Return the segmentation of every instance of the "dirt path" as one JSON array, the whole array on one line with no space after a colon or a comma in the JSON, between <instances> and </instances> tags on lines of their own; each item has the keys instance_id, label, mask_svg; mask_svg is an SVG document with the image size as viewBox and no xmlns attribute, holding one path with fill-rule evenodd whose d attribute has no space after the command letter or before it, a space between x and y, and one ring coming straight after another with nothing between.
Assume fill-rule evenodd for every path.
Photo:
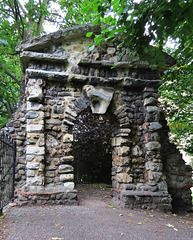
<instances>
[{"instance_id":1,"label":"dirt path","mask_svg":"<svg viewBox=\"0 0 193 240\"><path fill-rule=\"evenodd\" d=\"M80 202L80 206L48 206L18 207L10 208L5 211L5 218L1 220L0 229L7 234L6 238L2 236L0 239L13 240L98 240L140 240L144 239L151 240L163 240L167 239L174 240L193 240L193 214L184 214L180 215L170 214L166 214L155 211L147 211L124 209L122 209L112 204L111 189L105 189L104 186L94 185L95 186L87 185L85 186L78 186Z\"/></svg>"}]
</instances>

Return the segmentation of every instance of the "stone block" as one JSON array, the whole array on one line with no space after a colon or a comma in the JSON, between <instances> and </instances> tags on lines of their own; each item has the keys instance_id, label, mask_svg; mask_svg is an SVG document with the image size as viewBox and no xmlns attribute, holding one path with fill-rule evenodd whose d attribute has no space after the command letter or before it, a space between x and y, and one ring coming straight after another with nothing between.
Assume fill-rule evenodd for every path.
<instances>
[{"instance_id":1,"label":"stone block","mask_svg":"<svg viewBox=\"0 0 193 240\"><path fill-rule=\"evenodd\" d=\"M160 123L156 122L151 122L149 125L149 130L153 131L157 131L161 129L162 127L162 125Z\"/></svg>"},{"instance_id":2,"label":"stone block","mask_svg":"<svg viewBox=\"0 0 193 240\"><path fill-rule=\"evenodd\" d=\"M124 144L128 143L128 139L120 137L114 137L116 138L112 138L112 140L111 144L113 147L118 146L124 145Z\"/></svg>"},{"instance_id":3,"label":"stone block","mask_svg":"<svg viewBox=\"0 0 193 240\"><path fill-rule=\"evenodd\" d=\"M38 118L39 115L38 112L36 112L30 111L32 112L28 112L25 116L26 119L31 119Z\"/></svg>"},{"instance_id":4,"label":"stone block","mask_svg":"<svg viewBox=\"0 0 193 240\"><path fill-rule=\"evenodd\" d=\"M41 147L31 146L27 146L26 149L26 154L28 155L32 154L30 155L45 155L45 147Z\"/></svg>"},{"instance_id":5,"label":"stone block","mask_svg":"<svg viewBox=\"0 0 193 240\"><path fill-rule=\"evenodd\" d=\"M148 97L150 98L145 98L144 102L144 106L152 105L151 106L158 104L157 103L157 99L156 99L153 97Z\"/></svg>"},{"instance_id":6,"label":"stone block","mask_svg":"<svg viewBox=\"0 0 193 240\"><path fill-rule=\"evenodd\" d=\"M28 162L26 166L27 169L33 170L37 170L39 167L39 163L34 162L36 163L30 162Z\"/></svg>"},{"instance_id":7,"label":"stone block","mask_svg":"<svg viewBox=\"0 0 193 240\"><path fill-rule=\"evenodd\" d=\"M133 179L129 174L125 173L118 173L116 176L116 180L120 183L132 183Z\"/></svg>"},{"instance_id":8,"label":"stone block","mask_svg":"<svg viewBox=\"0 0 193 240\"><path fill-rule=\"evenodd\" d=\"M29 94L29 95L27 99L28 101L35 102L41 102L43 98L43 96L42 87L36 84L35 84L31 86L29 86L28 85L27 90Z\"/></svg>"},{"instance_id":9,"label":"stone block","mask_svg":"<svg viewBox=\"0 0 193 240\"><path fill-rule=\"evenodd\" d=\"M136 146L132 148L132 155L138 157L142 156L143 152L139 146L137 144Z\"/></svg>"},{"instance_id":10,"label":"stone block","mask_svg":"<svg viewBox=\"0 0 193 240\"><path fill-rule=\"evenodd\" d=\"M29 177L35 177L35 171L31 170L27 170L26 172L26 176Z\"/></svg>"},{"instance_id":11,"label":"stone block","mask_svg":"<svg viewBox=\"0 0 193 240\"><path fill-rule=\"evenodd\" d=\"M42 124L30 124L32 125L27 125L26 131L29 132L43 132L44 128L44 125Z\"/></svg>"},{"instance_id":12,"label":"stone block","mask_svg":"<svg viewBox=\"0 0 193 240\"><path fill-rule=\"evenodd\" d=\"M162 145L158 142L156 141L153 141L146 143L145 146L148 151L153 151L160 150L161 146Z\"/></svg>"},{"instance_id":13,"label":"stone block","mask_svg":"<svg viewBox=\"0 0 193 240\"><path fill-rule=\"evenodd\" d=\"M74 168L70 165L64 164L65 165L60 165L58 171L60 173L66 173L73 172Z\"/></svg>"},{"instance_id":14,"label":"stone block","mask_svg":"<svg viewBox=\"0 0 193 240\"><path fill-rule=\"evenodd\" d=\"M37 186L41 186L43 184L42 177L41 176L37 176L35 177L27 177L26 183L30 185L35 185L35 188Z\"/></svg>"},{"instance_id":15,"label":"stone block","mask_svg":"<svg viewBox=\"0 0 193 240\"><path fill-rule=\"evenodd\" d=\"M68 133L64 135L63 138L63 142L68 143L69 143L73 142L73 134L68 134Z\"/></svg>"},{"instance_id":16,"label":"stone block","mask_svg":"<svg viewBox=\"0 0 193 240\"><path fill-rule=\"evenodd\" d=\"M159 112L159 108L156 106L147 106L146 109L148 113L158 114L157 113Z\"/></svg>"},{"instance_id":17,"label":"stone block","mask_svg":"<svg viewBox=\"0 0 193 240\"><path fill-rule=\"evenodd\" d=\"M60 176L60 180L61 182L68 181L73 181L74 179L74 174L61 174Z\"/></svg>"},{"instance_id":18,"label":"stone block","mask_svg":"<svg viewBox=\"0 0 193 240\"><path fill-rule=\"evenodd\" d=\"M146 169L147 170L156 171L157 172L161 172L163 168L163 164L161 163L154 163L150 161L148 161L148 163L147 161L145 165Z\"/></svg>"},{"instance_id":19,"label":"stone block","mask_svg":"<svg viewBox=\"0 0 193 240\"><path fill-rule=\"evenodd\" d=\"M52 148L58 145L59 144L57 139L51 135L49 134L47 134L46 139L46 147L48 148Z\"/></svg>"},{"instance_id":20,"label":"stone block","mask_svg":"<svg viewBox=\"0 0 193 240\"><path fill-rule=\"evenodd\" d=\"M65 182L64 185L64 189L67 190L74 190L74 184L75 186L74 182Z\"/></svg>"},{"instance_id":21,"label":"stone block","mask_svg":"<svg viewBox=\"0 0 193 240\"><path fill-rule=\"evenodd\" d=\"M167 183L164 181L160 183L159 182L158 187L159 191L162 191L167 192L168 190Z\"/></svg>"},{"instance_id":22,"label":"stone block","mask_svg":"<svg viewBox=\"0 0 193 240\"><path fill-rule=\"evenodd\" d=\"M48 119L47 121L46 119L46 124L55 125L60 125L63 123L58 119Z\"/></svg>"},{"instance_id":23,"label":"stone block","mask_svg":"<svg viewBox=\"0 0 193 240\"><path fill-rule=\"evenodd\" d=\"M74 161L74 157L72 156L64 156L60 158L61 163L71 162Z\"/></svg>"},{"instance_id":24,"label":"stone block","mask_svg":"<svg viewBox=\"0 0 193 240\"><path fill-rule=\"evenodd\" d=\"M27 102L27 111L37 111L41 110L44 111L44 106L42 104L34 102Z\"/></svg>"}]
</instances>

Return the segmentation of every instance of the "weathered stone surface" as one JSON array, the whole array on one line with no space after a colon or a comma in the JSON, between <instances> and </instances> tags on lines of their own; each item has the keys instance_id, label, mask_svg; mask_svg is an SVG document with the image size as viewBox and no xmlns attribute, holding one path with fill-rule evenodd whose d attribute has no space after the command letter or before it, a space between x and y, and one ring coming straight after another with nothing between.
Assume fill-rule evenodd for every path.
<instances>
[{"instance_id":1,"label":"weathered stone surface","mask_svg":"<svg viewBox=\"0 0 193 240\"><path fill-rule=\"evenodd\" d=\"M43 111L44 110L44 106L42 104L34 102L27 102L27 111L37 111L42 110Z\"/></svg>"},{"instance_id":2,"label":"weathered stone surface","mask_svg":"<svg viewBox=\"0 0 193 240\"><path fill-rule=\"evenodd\" d=\"M28 87L28 91L29 95L27 99L31 102L41 102L43 98L43 96L42 87L37 85L33 85L33 86Z\"/></svg>"},{"instance_id":3,"label":"weathered stone surface","mask_svg":"<svg viewBox=\"0 0 193 240\"><path fill-rule=\"evenodd\" d=\"M58 171L60 173L66 173L73 172L73 167L70 165L65 164L67 165L60 165Z\"/></svg>"},{"instance_id":4,"label":"weathered stone surface","mask_svg":"<svg viewBox=\"0 0 193 240\"><path fill-rule=\"evenodd\" d=\"M67 143L72 142L73 142L73 134L65 134L63 137L63 142Z\"/></svg>"},{"instance_id":5,"label":"weathered stone surface","mask_svg":"<svg viewBox=\"0 0 193 240\"><path fill-rule=\"evenodd\" d=\"M161 172L163 168L163 164L161 163L154 163L149 161L147 162L146 162L145 166L147 170L158 171L156 172Z\"/></svg>"},{"instance_id":6,"label":"weathered stone surface","mask_svg":"<svg viewBox=\"0 0 193 240\"><path fill-rule=\"evenodd\" d=\"M38 112L28 112L27 114L26 112L25 118L29 119L33 119L38 117L39 116Z\"/></svg>"},{"instance_id":7,"label":"weathered stone surface","mask_svg":"<svg viewBox=\"0 0 193 240\"><path fill-rule=\"evenodd\" d=\"M47 133L46 140L46 146L49 147L54 147L58 145L59 143L56 138L55 139L52 135L48 134Z\"/></svg>"},{"instance_id":8,"label":"weathered stone surface","mask_svg":"<svg viewBox=\"0 0 193 240\"><path fill-rule=\"evenodd\" d=\"M27 125L26 131L29 132L33 132L31 133L36 132L42 132L44 128L44 125L40 124L30 124L32 125Z\"/></svg>"},{"instance_id":9,"label":"weathered stone surface","mask_svg":"<svg viewBox=\"0 0 193 240\"><path fill-rule=\"evenodd\" d=\"M43 147L29 146L28 146L26 150L26 154L29 155L29 154L34 155L44 155L45 153L45 148Z\"/></svg>"},{"instance_id":10,"label":"weathered stone surface","mask_svg":"<svg viewBox=\"0 0 193 240\"><path fill-rule=\"evenodd\" d=\"M132 155L138 157L142 156L143 152L139 146L137 145L133 148L132 149Z\"/></svg>"},{"instance_id":11,"label":"weathered stone surface","mask_svg":"<svg viewBox=\"0 0 193 240\"><path fill-rule=\"evenodd\" d=\"M151 97L149 98L145 98L144 102L144 106L150 106L148 105L152 106L157 104L157 99L153 98L155 97Z\"/></svg>"},{"instance_id":12,"label":"weathered stone surface","mask_svg":"<svg viewBox=\"0 0 193 240\"><path fill-rule=\"evenodd\" d=\"M155 114L159 112L159 108L156 106L147 106L147 108L146 108L148 113L154 113Z\"/></svg>"},{"instance_id":13,"label":"weathered stone surface","mask_svg":"<svg viewBox=\"0 0 193 240\"><path fill-rule=\"evenodd\" d=\"M92 113L102 114L106 113L108 107L112 99L114 90L111 88L105 88L99 87L95 88L92 86L85 86L84 89L86 92L90 100Z\"/></svg>"},{"instance_id":14,"label":"weathered stone surface","mask_svg":"<svg viewBox=\"0 0 193 240\"><path fill-rule=\"evenodd\" d=\"M117 181L121 183L132 183L133 179L131 176L126 173L118 173L116 176Z\"/></svg>"},{"instance_id":15,"label":"weathered stone surface","mask_svg":"<svg viewBox=\"0 0 193 240\"><path fill-rule=\"evenodd\" d=\"M74 182L65 182L64 185L64 189L69 190L73 190L75 185Z\"/></svg>"},{"instance_id":16,"label":"weathered stone surface","mask_svg":"<svg viewBox=\"0 0 193 240\"><path fill-rule=\"evenodd\" d=\"M160 143L155 141L150 141L152 142L147 142L149 143L145 144L146 149L150 151L156 150L160 150L161 146L161 144Z\"/></svg>"},{"instance_id":17,"label":"weathered stone surface","mask_svg":"<svg viewBox=\"0 0 193 240\"><path fill-rule=\"evenodd\" d=\"M65 181L73 181L74 179L74 174L60 174L60 181L64 182Z\"/></svg>"},{"instance_id":18,"label":"weathered stone surface","mask_svg":"<svg viewBox=\"0 0 193 240\"><path fill-rule=\"evenodd\" d=\"M39 163L28 162L26 166L27 169L33 170L37 170L39 167Z\"/></svg>"},{"instance_id":19,"label":"weathered stone surface","mask_svg":"<svg viewBox=\"0 0 193 240\"><path fill-rule=\"evenodd\" d=\"M34 177L35 175L35 171L31 170L27 170L26 172L26 176L29 177Z\"/></svg>"},{"instance_id":20,"label":"weathered stone surface","mask_svg":"<svg viewBox=\"0 0 193 240\"><path fill-rule=\"evenodd\" d=\"M128 143L128 140L125 138L119 137L114 138L112 139L112 143L111 143L113 147L118 146L124 145L124 144Z\"/></svg>"},{"instance_id":21,"label":"weathered stone surface","mask_svg":"<svg viewBox=\"0 0 193 240\"><path fill-rule=\"evenodd\" d=\"M151 122L149 126L149 130L154 131L160 130L162 127L162 125L160 123L156 122Z\"/></svg>"}]
</instances>

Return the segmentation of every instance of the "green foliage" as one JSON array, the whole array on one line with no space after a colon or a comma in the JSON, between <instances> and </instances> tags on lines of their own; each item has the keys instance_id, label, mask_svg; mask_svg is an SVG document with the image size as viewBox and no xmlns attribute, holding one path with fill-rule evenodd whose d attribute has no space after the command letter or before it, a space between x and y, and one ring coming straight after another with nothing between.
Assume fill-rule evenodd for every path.
<instances>
[{"instance_id":1,"label":"green foliage","mask_svg":"<svg viewBox=\"0 0 193 240\"><path fill-rule=\"evenodd\" d=\"M20 85L24 81L21 81L22 77L22 73L20 65L19 56L15 51L15 47L19 44L20 40L24 40L31 37L39 34L42 28L42 20L48 12L48 0L38 1L31 0L27 2L24 7L18 0L8 0L10 1L3 0L0 4L0 127L2 127L8 120L16 109L18 105L18 100Z\"/></svg>"},{"instance_id":2,"label":"green foliage","mask_svg":"<svg viewBox=\"0 0 193 240\"><path fill-rule=\"evenodd\" d=\"M185 141L185 150L191 153L193 148L192 131L193 122L192 115L192 87L193 83L192 78L193 69L192 65L193 59L193 16L192 12L193 6L193 0L182 1L180 0L142 0L138 3L134 0L94 0L90 1L86 0L39 0L30 0L23 6L19 0L2 0L0 4L0 101L0 121L1 126L8 118L8 107L13 112L16 106L15 102L17 101L19 85L22 77L18 57L15 53L15 47L21 40L28 39L41 33L44 20L51 22L62 28L87 23L98 24L102 24L102 34L94 36L95 44L90 46L90 52L94 49L95 45L99 45L104 41L114 41L118 40L120 44L116 47L119 48L124 44L131 50L130 61L137 55L143 60L148 60L151 65L157 63L160 68L166 64L161 53L163 49L177 59L177 64L167 71L163 78L163 85L160 89L161 95L171 130L178 142ZM175 49L166 49L166 44L169 39L176 43ZM60 11L55 11L52 2L57 2L60 6ZM86 37L93 37L93 33L89 32ZM150 47L154 44L154 48Z\"/></svg>"},{"instance_id":3,"label":"green foliage","mask_svg":"<svg viewBox=\"0 0 193 240\"><path fill-rule=\"evenodd\" d=\"M193 68L188 65L183 65L178 67L174 67L166 72L163 78L163 83L160 89L162 100L162 104L165 110L165 111L174 141L178 143L178 145L182 147L185 151L192 155L193 155L193 97L192 99L193 93Z\"/></svg>"}]
</instances>

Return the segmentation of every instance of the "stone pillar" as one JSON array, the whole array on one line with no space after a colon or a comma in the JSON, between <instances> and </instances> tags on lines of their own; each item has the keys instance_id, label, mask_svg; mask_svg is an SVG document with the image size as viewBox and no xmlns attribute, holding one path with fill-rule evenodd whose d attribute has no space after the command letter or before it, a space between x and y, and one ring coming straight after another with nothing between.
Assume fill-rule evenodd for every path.
<instances>
[{"instance_id":1,"label":"stone pillar","mask_svg":"<svg viewBox=\"0 0 193 240\"><path fill-rule=\"evenodd\" d=\"M169 210L171 209L171 197L168 193L168 188L166 180L166 176L163 173L163 165L161 155L160 132L163 126L159 123L160 119L160 111L157 105L157 99L155 96L156 89L152 88L145 88L144 91L145 92L144 96L145 122L143 125L143 129L145 145L145 173L146 185L144 190L154 193L154 199L156 199L156 204L160 209ZM153 207L154 200L152 205Z\"/></svg>"},{"instance_id":2,"label":"stone pillar","mask_svg":"<svg viewBox=\"0 0 193 240\"><path fill-rule=\"evenodd\" d=\"M44 106L42 105L43 95L42 87L43 83L43 79L35 79L29 78L26 89L27 97L27 111L26 116L27 122L26 129L27 135L26 158L26 183L29 188L29 191L37 191L44 187L44 163L45 147L44 124Z\"/></svg>"}]
</instances>

